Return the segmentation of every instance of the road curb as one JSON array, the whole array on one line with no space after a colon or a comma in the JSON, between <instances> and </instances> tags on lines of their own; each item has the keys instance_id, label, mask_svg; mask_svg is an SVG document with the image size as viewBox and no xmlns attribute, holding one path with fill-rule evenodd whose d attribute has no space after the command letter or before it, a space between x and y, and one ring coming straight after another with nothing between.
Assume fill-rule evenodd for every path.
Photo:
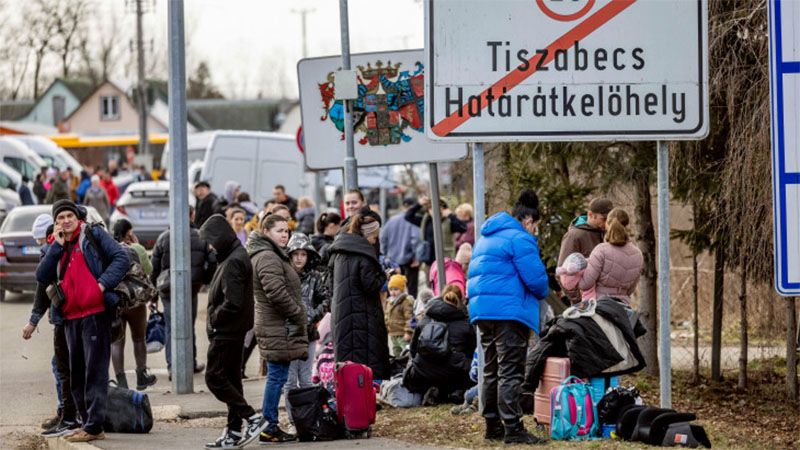
<instances>
[{"instance_id":1,"label":"road curb","mask_svg":"<svg viewBox=\"0 0 800 450\"><path fill-rule=\"evenodd\" d=\"M52 437L50 438L46 438L49 449L54 450L103 450L89 443L74 443L68 441L62 437Z\"/></svg>"}]
</instances>

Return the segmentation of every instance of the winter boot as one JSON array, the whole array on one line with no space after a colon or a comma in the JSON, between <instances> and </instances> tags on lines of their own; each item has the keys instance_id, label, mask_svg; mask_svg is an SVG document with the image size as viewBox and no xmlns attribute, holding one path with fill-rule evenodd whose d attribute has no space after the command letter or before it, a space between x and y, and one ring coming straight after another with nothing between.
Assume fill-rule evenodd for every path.
<instances>
[{"instance_id":1,"label":"winter boot","mask_svg":"<svg viewBox=\"0 0 800 450\"><path fill-rule=\"evenodd\" d=\"M136 369L137 385L137 390L141 391L155 384L157 380L156 376L147 373L147 369Z\"/></svg>"},{"instance_id":2,"label":"winter boot","mask_svg":"<svg viewBox=\"0 0 800 450\"><path fill-rule=\"evenodd\" d=\"M521 421L514 424L504 426L505 432L504 443L509 444L526 444L528 445L543 444L545 441L533 435L526 430L522 422Z\"/></svg>"},{"instance_id":3,"label":"winter boot","mask_svg":"<svg viewBox=\"0 0 800 450\"><path fill-rule=\"evenodd\" d=\"M128 385L126 376L124 372L121 372L116 374L116 379L117 385L119 388L128 389Z\"/></svg>"},{"instance_id":4,"label":"winter boot","mask_svg":"<svg viewBox=\"0 0 800 450\"><path fill-rule=\"evenodd\" d=\"M488 441L494 441L503 440L505 435L505 430L502 423L500 419L485 419L486 429L484 439Z\"/></svg>"}]
</instances>

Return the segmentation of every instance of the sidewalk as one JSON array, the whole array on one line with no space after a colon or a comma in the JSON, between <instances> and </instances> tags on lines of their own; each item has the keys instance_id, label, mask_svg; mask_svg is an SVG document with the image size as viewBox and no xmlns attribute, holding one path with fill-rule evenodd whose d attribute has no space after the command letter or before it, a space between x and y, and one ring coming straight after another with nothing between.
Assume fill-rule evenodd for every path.
<instances>
[{"instance_id":1,"label":"sidewalk","mask_svg":"<svg viewBox=\"0 0 800 450\"><path fill-rule=\"evenodd\" d=\"M93 442L89 444L72 444L60 438L47 439L50 450L110 450L161 449L177 450L188 449L201 449L208 442L214 441L220 434L225 425L227 411L224 404L215 399L204 384L203 374L197 374L194 379L195 385L193 394L179 395L171 393L171 387L165 383L159 383L146 391L150 400L155 422L153 429L147 434L123 434L107 433L105 440ZM367 440L349 441L345 440L329 442L286 444L295 449L308 448L332 450L352 449L355 445L364 450L400 449L421 450L432 450L437 447L422 446L381 438L375 438ZM250 378L243 381L245 396L256 410L260 410L265 380L264 378ZM153 370L160 379L167 380L166 370ZM258 443L254 443L247 448L259 448Z\"/></svg>"}]
</instances>

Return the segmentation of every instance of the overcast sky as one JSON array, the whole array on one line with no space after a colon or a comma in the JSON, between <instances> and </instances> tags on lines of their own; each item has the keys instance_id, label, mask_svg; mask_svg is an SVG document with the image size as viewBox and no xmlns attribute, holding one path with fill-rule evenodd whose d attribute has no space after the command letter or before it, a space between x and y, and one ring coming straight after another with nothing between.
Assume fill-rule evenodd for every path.
<instances>
[{"instance_id":1,"label":"overcast sky","mask_svg":"<svg viewBox=\"0 0 800 450\"><path fill-rule=\"evenodd\" d=\"M202 59L207 60L210 66L213 80L227 96L254 97L261 91L265 96L274 96L282 91L289 97L297 97L296 65L302 54L301 9L312 9L307 18L308 57L340 54L339 2L335 0L185 0L185 9L188 50L187 72ZM351 52L360 52L416 48L424 46L424 18L421 0L349 0L349 8ZM164 50L166 46L168 0L156 0L155 12L148 14L146 32L155 35L156 47ZM104 8L117 8L118 12L126 16L124 2L120 0L100 0Z\"/></svg>"}]
</instances>

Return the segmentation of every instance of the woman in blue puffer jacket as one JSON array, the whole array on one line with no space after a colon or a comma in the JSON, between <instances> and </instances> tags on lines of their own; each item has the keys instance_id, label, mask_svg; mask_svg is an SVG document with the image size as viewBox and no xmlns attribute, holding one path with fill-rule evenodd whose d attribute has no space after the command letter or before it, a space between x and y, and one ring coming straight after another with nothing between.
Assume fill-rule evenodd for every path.
<instances>
[{"instance_id":1,"label":"woman in blue puffer jacket","mask_svg":"<svg viewBox=\"0 0 800 450\"><path fill-rule=\"evenodd\" d=\"M539 301L548 295L548 279L540 256L535 232L539 221L538 198L532 190L527 189L522 191L511 213L501 212L488 219L481 229L481 236L474 248L470 266L468 284L470 321L479 327L485 360L483 388L484 398L483 416L486 422L485 439L490 440L502 440L506 443L536 444L540 441L525 429L521 421L522 411L518 402L524 377L525 360L530 331L539 332Z\"/></svg>"}]
</instances>

